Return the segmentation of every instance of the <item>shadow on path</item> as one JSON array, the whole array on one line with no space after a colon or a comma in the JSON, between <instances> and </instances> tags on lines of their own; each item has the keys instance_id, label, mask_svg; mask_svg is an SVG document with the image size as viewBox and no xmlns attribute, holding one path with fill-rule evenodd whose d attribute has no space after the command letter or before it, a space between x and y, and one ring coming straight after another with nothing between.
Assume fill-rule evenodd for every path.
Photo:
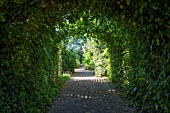
<instances>
[{"instance_id":1,"label":"shadow on path","mask_svg":"<svg viewBox=\"0 0 170 113\"><path fill-rule=\"evenodd\" d=\"M127 103L123 101L123 99L118 96L114 88L112 83L108 81L106 77L99 78L94 76L94 72L93 71L85 70L82 66L78 69L75 69L75 73L74 73L69 81L65 84L58 97L53 104L49 109L48 113L135 113L135 109L129 106L128 105Z\"/></svg>"}]
</instances>

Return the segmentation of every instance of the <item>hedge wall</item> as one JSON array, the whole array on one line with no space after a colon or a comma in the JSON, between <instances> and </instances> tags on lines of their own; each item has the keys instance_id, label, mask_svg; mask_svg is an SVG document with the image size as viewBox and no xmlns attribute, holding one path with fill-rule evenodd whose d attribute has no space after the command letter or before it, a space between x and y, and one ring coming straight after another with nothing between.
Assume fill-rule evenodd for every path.
<instances>
[{"instance_id":1,"label":"hedge wall","mask_svg":"<svg viewBox=\"0 0 170 113\"><path fill-rule=\"evenodd\" d=\"M56 95L56 92L58 92L58 76L57 72L58 66L58 45L60 38L56 34L56 30L51 26L55 25L55 24L50 17L50 13L46 13L51 9L45 9L48 11L43 11L42 7L35 1L29 1L25 0L21 1L13 0L15 1L7 1L5 0L0 2L1 11L0 14L1 29L0 40L0 53L1 62L0 69L1 73L0 78L1 82L0 83L0 95L1 99L0 106L0 112L3 113L27 113L34 112L32 113L42 112L46 111L46 107L50 104Z\"/></svg>"}]
</instances>

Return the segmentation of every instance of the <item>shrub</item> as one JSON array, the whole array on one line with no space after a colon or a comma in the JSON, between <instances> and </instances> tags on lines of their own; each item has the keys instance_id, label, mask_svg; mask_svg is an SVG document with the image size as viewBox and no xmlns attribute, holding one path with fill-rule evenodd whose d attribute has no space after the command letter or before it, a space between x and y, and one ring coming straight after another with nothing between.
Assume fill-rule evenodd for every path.
<instances>
[{"instance_id":1,"label":"shrub","mask_svg":"<svg viewBox=\"0 0 170 113\"><path fill-rule=\"evenodd\" d=\"M86 70L94 70L95 69L95 65L92 59L92 56L90 55L92 55L90 51L89 51L85 53L84 57L84 61L82 62L84 62L84 66Z\"/></svg>"}]
</instances>

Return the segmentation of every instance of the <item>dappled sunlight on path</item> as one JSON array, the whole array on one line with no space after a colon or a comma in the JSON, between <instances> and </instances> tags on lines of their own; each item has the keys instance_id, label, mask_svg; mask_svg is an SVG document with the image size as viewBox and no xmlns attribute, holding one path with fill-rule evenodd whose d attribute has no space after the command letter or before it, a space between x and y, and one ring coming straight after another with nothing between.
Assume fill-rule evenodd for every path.
<instances>
[{"instance_id":1,"label":"dappled sunlight on path","mask_svg":"<svg viewBox=\"0 0 170 113\"><path fill-rule=\"evenodd\" d=\"M129 106L126 102L124 102L122 98L118 96L115 89L114 88L113 83L109 82L109 80L105 77L95 77L93 71L86 70L85 71L83 67L79 67L81 68L75 70L75 72L71 77L71 78L65 85L59 94L57 98L53 104L49 109L48 113L134 113L135 111L136 110Z\"/></svg>"}]
</instances>

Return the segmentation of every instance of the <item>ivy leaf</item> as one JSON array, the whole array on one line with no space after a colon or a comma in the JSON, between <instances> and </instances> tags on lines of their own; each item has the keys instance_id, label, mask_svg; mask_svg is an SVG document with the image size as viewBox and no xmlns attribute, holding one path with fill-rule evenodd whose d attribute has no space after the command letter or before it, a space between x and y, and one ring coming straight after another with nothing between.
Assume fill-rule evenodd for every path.
<instances>
[{"instance_id":1,"label":"ivy leaf","mask_svg":"<svg viewBox=\"0 0 170 113\"><path fill-rule=\"evenodd\" d=\"M160 44L159 40L157 38L156 40L158 47Z\"/></svg>"},{"instance_id":2,"label":"ivy leaf","mask_svg":"<svg viewBox=\"0 0 170 113\"><path fill-rule=\"evenodd\" d=\"M122 17L123 20L125 17L125 15L120 16Z\"/></svg>"},{"instance_id":3,"label":"ivy leaf","mask_svg":"<svg viewBox=\"0 0 170 113\"><path fill-rule=\"evenodd\" d=\"M154 5L156 4L153 3L148 5L153 9L157 11L159 8Z\"/></svg>"},{"instance_id":4,"label":"ivy leaf","mask_svg":"<svg viewBox=\"0 0 170 113\"><path fill-rule=\"evenodd\" d=\"M126 3L129 7L130 3L130 0L126 0Z\"/></svg>"},{"instance_id":5,"label":"ivy leaf","mask_svg":"<svg viewBox=\"0 0 170 113\"><path fill-rule=\"evenodd\" d=\"M136 10L134 14L134 17L137 17L138 15L138 10Z\"/></svg>"},{"instance_id":6,"label":"ivy leaf","mask_svg":"<svg viewBox=\"0 0 170 113\"><path fill-rule=\"evenodd\" d=\"M5 22L5 19L2 13L0 13L0 22Z\"/></svg>"},{"instance_id":7,"label":"ivy leaf","mask_svg":"<svg viewBox=\"0 0 170 113\"><path fill-rule=\"evenodd\" d=\"M124 8L123 5L120 5L120 8L123 9Z\"/></svg>"},{"instance_id":8,"label":"ivy leaf","mask_svg":"<svg viewBox=\"0 0 170 113\"><path fill-rule=\"evenodd\" d=\"M140 14L144 13L143 12L143 7L140 7L139 10Z\"/></svg>"}]
</instances>

